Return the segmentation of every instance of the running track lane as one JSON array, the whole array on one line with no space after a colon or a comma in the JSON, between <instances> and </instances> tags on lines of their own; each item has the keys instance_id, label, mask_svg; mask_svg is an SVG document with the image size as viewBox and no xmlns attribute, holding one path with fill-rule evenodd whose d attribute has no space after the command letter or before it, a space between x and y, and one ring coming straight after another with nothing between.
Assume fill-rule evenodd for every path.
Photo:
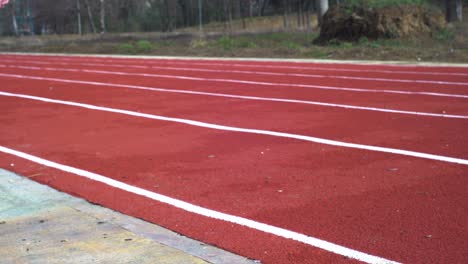
<instances>
[{"instance_id":1,"label":"running track lane","mask_svg":"<svg viewBox=\"0 0 468 264\"><path fill-rule=\"evenodd\" d=\"M410 236L430 230L435 231L429 222L421 229L420 222L411 224L402 219L399 210L424 211L424 205L409 208L403 201L409 196L401 195L397 209L384 201L380 195L388 196L386 184L379 183L380 179L373 179L364 186L364 177L343 173L338 180L334 170L326 174L322 167L329 168L334 164L327 164L326 159L336 155L339 164L344 164L343 159L359 164L358 168L378 166L377 172L381 173L393 163L402 164L409 161L376 155L371 158L363 157L363 153L336 153L334 149L319 148L328 157L317 157L316 152L311 146L296 146L290 143L248 136L239 138L226 135L184 128L185 133L170 140L170 135L180 135L178 126L156 124L156 129L151 129L153 125L142 121L118 117L117 121L111 117L97 113L90 114L79 110L60 107L50 107L35 103L28 103L29 109L14 115L17 129L24 125L35 132L31 135L23 129L10 130L5 132L7 138L13 138L20 130L19 140L8 140L9 144L35 152L37 147L38 154L69 165L84 164L92 171L114 175L115 179L148 189L155 189L162 193L201 205L270 223L278 223L303 231L325 233L344 243L350 239L353 246L365 242L361 247L368 248L378 236L379 246L390 245L385 251L396 249L395 235L402 236L396 230L402 226L411 229ZM125 206L136 202L117 199L119 192L114 191L104 198L99 198L103 194L90 184L81 184L79 180L55 175L37 168L30 172L21 172L60 188L79 194L108 206L124 207L123 211L136 209ZM386 183L396 189L405 182L420 181L430 170L413 176L407 175L392 176L388 173ZM407 168L400 168L411 173L411 166L436 168L442 165L442 170L452 176L461 174L449 166L430 162L410 161ZM169 217L156 209L137 213L138 217ZM283 261L304 262L309 258L313 264L318 259L301 253L297 260L293 254ZM221 155L216 166L205 166L212 160L206 156L209 152ZM273 256L276 260L286 251L267 246L264 251L274 250ZM214 231L217 227L208 227L218 238L230 240L223 231ZM167 154L161 154L161 148L178 157L162 162ZM343 199L350 200L361 194L357 204L343 204ZM265 162L260 159L262 150L273 153ZM128 140L129 133L146 140L140 142ZM444 211L452 220L458 218L459 212ZM394 216L398 227L385 227ZM181 219L177 218L176 231L193 233L189 230L178 229ZM414 243L410 250L420 250L421 243ZM23 136L28 139L39 144L24 144ZM251 243L262 244L266 241L252 239ZM69 144L77 137L81 138L79 143ZM207 240L222 245L226 242ZM293 213L300 211L300 215L292 217ZM226 142L221 146L215 146L218 142ZM171 147L174 141L182 143ZM310 172L318 173L312 179ZM340 259L332 259L325 262L335 262ZM351 231L353 235L341 237ZM245 234L244 238L257 235ZM195 146L187 142L199 142ZM348 219L340 219L343 213ZM37 120L34 124L30 124L31 119ZM13 104L22 103L12 99ZM19 161L10 161L17 166ZM398 194L392 190L390 196ZM146 155L140 155L143 148ZM258 159L252 165L252 158ZM274 168L264 169L275 164ZM271 149L262 149L268 145ZM109 199L116 204L109 204ZM70 124L72 118L76 123ZM70 127L64 131L63 126ZM341 193L347 194L344 198ZM59 112L59 116L53 114Z\"/></svg>"},{"instance_id":2,"label":"running track lane","mask_svg":"<svg viewBox=\"0 0 468 264\"><path fill-rule=\"evenodd\" d=\"M241 94L252 95L252 89L247 89L250 87L257 87L255 93L261 93L276 97L280 97L286 93L290 96L292 95L300 99L305 96L302 94L314 95L314 99L318 100L317 97L325 101L350 99L355 101L360 100L369 104L384 103L388 103L388 96L397 96L392 102L400 104L407 108L411 108L414 104L409 103L405 104L410 97L418 96L422 102L418 106L431 100L437 104L437 101L447 99L443 97L458 97L462 99L468 98L468 92L462 87L440 87L436 86L430 89L426 88L422 89L394 87L391 89L381 89L377 87L368 88L359 86L351 89L324 85L305 85L310 87L302 87L304 85L293 83L285 84L275 87L274 82L268 82L269 85L259 85L259 82L248 81L248 83L231 79L209 78L197 78L205 81L184 80L182 75L163 75L168 77L160 77L161 75L154 71L142 76L141 73L131 72L119 70L121 72L97 70L101 79L108 80L110 77L115 82L120 79L128 80L132 78L132 84L137 84L151 86L157 85L168 88L173 87L190 87L190 89L202 89L209 92L211 90L227 92L231 89ZM97 71L87 67L80 69L59 67L61 68L45 67L32 67L36 73L51 75L60 76L75 75L83 78L83 75L92 75L88 71L93 72ZM8 72L23 72L17 68L7 69ZM7 65L10 67L20 67L24 68L24 65ZM444 108L437 111L444 112ZM368 96L373 96L371 101ZM297 82L296 77L292 81ZM287 90L295 90L293 93ZM214 79L222 81L213 81ZM464 96L462 91L465 90Z\"/></svg>"},{"instance_id":3,"label":"running track lane","mask_svg":"<svg viewBox=\"0 0 468 264\"><path fill-rule=\"evenodd\" d=\"M268 82L263 82L244 80L216 78L192 77L177 75L172 75L156 73L149 73L114 71L85 68L63 68L43 67L19 65L10 65L0 64L0 67L6 72L18 73L23 71L39 74L66 76L75 74L80 76L85 75L97 75L103 77L113 77L113 79L120 79L139 78L132 84L141 84L146 85L145 82L140 83L140 79L154 85L161 85L167 88L173 85L183 85L184 82L196 87L203 87L203 89L214 89L226 91L229 88L244 88L245 91L252 90L248 87L263 88L258 91L271 92L277 89L277 92L284 92L290 90L314 93L314 95L331 93L335 94L339 92L350 95L366 95L389 96L396 95L408 97L422 97L436 99L452 98L467 99L468 94L463 94L463 90L458 87L452 91L447 87L437 87L430 89L425 88L424 90L411 88L401 89L381 89L357 87L343 87L311 84L307 84Z\"/></svg>"},{"instance_id":4,"label":"running track lane","mask_svg":"<svg viewBox=\"0 0 468 264\"><path fill-rule=\"evenodd\" d=\"M1 60L8 64L27 64L33 66L66 68L66 67L98 69L111 69L114 71L125 71L139 73L143 72L165 74L172 76L200 77L211 79L232 79L255 82L291 84L291 79L297 85L317 84L326 83L333 86L357 86L363 88L384 89L393 89L397 87L404 90L427 89L425 90L438 89L451 90L456 91L463 87L467 88L468 74L459 72L460 75L453 76L442 73L438 75L429 75L429 77L438 79L432 81L428 80L426 76L415 78L410 78L405 75L403 80L400 74L387 74L385 78L390 81L377 83L375 81L376 77L365 72L355 78L369 78L365 81L358 79L339 79L335 77L353 77L351 76L341 76L333 75L326 78L308 78L304 77L287 75L283 76L266 76L260 75L258 71L245 71L250 74L242 74L234 72L228 69L218 69L214 72L204 72L206 66L200 69L187 63L185 68L166 66L162 63L150 66L146 66L124 63L117 64L111 63L93 63L73 60L64 62L62 61L57 62L44 59L39 61L19 59L21 60L14 60L10 59ZM418 83L419 81L429 82L431 83ZM453 87L450 87L450 83L454 83Z\"/></svg>"},{"instance_id":5,"label":"running track lane","mask_svg":"<svg viewBox=\"0 0 468 264\"><path fill-rule=\"evenodd\" d=\"M167 94L155 92L148 97L148 91L128 91L124 88L118 88L110 90L112 86L101 86L97 89L93 86L74 85L71 89L70 84L52 83L45 81L37 82L33 85L28 84L29 80L18 80L13 84L8 85L10 91L47 97L51 95L59 99L70 100L77 99L94 104L104 104L113 107L138 110L152 108L154 113L180 116L203 121L219 123L236 126L243 126L303 134L310 134L321 137L382 146L398 148L402 146L407 149L453 156L466 157L466 150L451 147L464 141L463 132L467 126L467 122L462 120L447 120L443 118L430 118L408 117L401 115L374 113L362 111L346 110L356 116L350 119L349 116L339 117L343 109L330 109L326 107L302 106L280 103L252 102L242 102L242 100L227 100L223 98L212 98L198 95L182 96L178 94ZM444 109L449 112L453 109L465 109L466 100L453 99L445 101L441 99L435 109ZM426 102L414 99L408 100L408 104L417 106ZM210 109L202 107L206 99L211 103ZM339 123L346 127L355 128L344 130L335 124ZM200 102L200 105L186 104L187 101ZM88 74L81 74L81 79L86 79ZM109 92L113 94L112 99L105 95ZM274 112L275 122L271 122L271 116ZM100 83L107 82L101 75ZM398 130L404 131L403 135L399 135ZM191 111L195 106L199 111ZM298 124L297 120L307 120ZM80 79L76 75L71 77L75 79ZM159 104L154 108L155 100ZM243 117L250 115L251 119ZM321 115L316 115L319 110Z\"/></svg>"},{"instance_id":6,"label":"running track lane","mask_svg":"<svg viewBox=\"0 0 468 264\"><path fill-rule=\"evenodd\" d=\"M333 176L329 176L332 178L333 178ZM343 168L344 171L346 168ZM355 186L356 188L358 187L356 186ZM322 160L322 162L321 165L323 162ZM353 174L352 172L351 175ZM237 141L236 140L236 142L237 142ZM288 151L289 151L289 150L288 149ZM223 165L223 167L224 167L224 166ZM365 167L365 166L364 165L364 167ZM366 167L366 169L367 169L367 168ZM287 174L287 173L286 172L286 174ZM461 196L460 195L460 197L461 197ZM452 196L452 198L453 198L453 197Z\"/></svg>"},{"instance_id":7,"label":"running track lane","mask_svg":"<svg viewBox=\"0 0 468 264\"><path fill-rule=\"evenodd\" d=\"M31 60L40 61L63 62L68 63L73 62L120 64L148 66L170 66L179 65L188 66L202 69L206 68L217 69L223 68L232 69L240 69L238 68L268 71L283 73L312 72L314 73L318 71L325 72L338 73L345 76L351 73L370 74L383 73L404 76L416 75L420 78L423 76L467 76L466 68L445 66L441 67L433 66L378 64L333 63L306 63L281 61L281 62L270 61L264 62L256 60L251 61L235 60L217 60L213 59L205 60L184 59L182 58L174 59L134 58L128 57L124 58L100 56L61 56L35 55L1 54L1 59L13 59L18 61Z\"/></svg>"},{"instance_id":8,"label":"running track lane","mask_svg":"<svg viewBox=\"0 0 468 264\"><path fill-rule=\"evenodd\" d=\"M464 132L468 126L468 119L437 117L424 117L411 115L387 113L298 104L244 100L233 100L229 98L223 98L195 95L155 93L150 91L108 87L97 87L86 85L75 85L71 89L70 84L54 83L52 90L49 82L36 82L32 85L29 80L24 81L20 80L10 85L5 85L4 91L57 99L74 101L136 111L142 111L146 113L184 118L212 123L241 127L246 127L290 133L309 135L329 139L385 147L396 148L462 158L468 158L468 154L464 148L458 148L464 141Z\"/></svg>"},{"instance_id":9,"label":"running track lane","mask_svg":"<svg viewBox=\"0 0 468 264\"><path fill-rule=\"evenodd\" d=\"M2 73L0 77L22 79L62 82L62 83L85 84L100 83L102 87L114 84L122 86L134 86L129 88L143 89L150 90L156 88L161 88L165 90L181 91L179 87L184 87L184 91L226 94L237 96L244 96L309 101L325 103L371 107L409 111L431 112L437 114L459 114L468 113L468 111L464 105L467 99L468 95L447 93L444 88L440 93L431 92L426 94L409 91L400 91L396 93L380 93L376 90L366 93L370 89L361 89L357 94L353 91L344 91L340 89L328 91L317 90L300 87L260 87L254 84L234 85L210 81L196 82L185 80L158 78L153 75L147 76L135 76L131 73L117 73L113 71L99 71L79 69L65 69L51 68L27 67L16 68L9 67L0 69ZM108 81L111 76L113 81ZM458 93L463 92L458 89ZM415 105L415 100L419 101Z\"/></svg>"}]
</instances>

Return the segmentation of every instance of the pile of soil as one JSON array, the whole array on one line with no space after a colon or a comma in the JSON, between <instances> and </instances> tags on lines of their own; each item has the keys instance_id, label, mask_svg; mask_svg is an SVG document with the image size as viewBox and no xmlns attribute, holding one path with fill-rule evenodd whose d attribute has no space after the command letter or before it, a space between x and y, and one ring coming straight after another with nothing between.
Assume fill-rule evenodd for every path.
<instances>
[{"instance_id":1,"label":"pile of soil","mask_svg":"<svg viewBox=\"0 0 468 264\"><path fill-rule=\"evenodd\" d=\"M331 40L344 41L356 41L363 37L370 39L387 38L398 38L412 35L429 34L440 30L446 26L444 14L439 10L424 6L412 5L401 5L382 8L354 7L343 5L331 8L323 17L320 35L316 41L318 43L325 43Z\"/></svg>"}]
</instances>

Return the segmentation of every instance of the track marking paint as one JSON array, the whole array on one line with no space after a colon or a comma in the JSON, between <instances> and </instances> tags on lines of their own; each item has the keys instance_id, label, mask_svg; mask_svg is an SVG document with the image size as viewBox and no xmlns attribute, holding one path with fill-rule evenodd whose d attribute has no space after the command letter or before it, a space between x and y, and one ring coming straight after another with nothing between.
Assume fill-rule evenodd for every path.
<instances>
[{"instance_id":1,"label":"track marking paint","mask_svg":"<svg viewBox=\"0 0 468 264\"><path fill-rule=\"evenodd\" d=\"M275 64L278 63L291 63L301 65L301 63L327 65L364 66L382 66L394 68L408 67L409 68L424 68L429 69L435 67L439 68L443 67L460 68L468 67L468 64L458 63L438 63L407 61L395 61L363 60L347 60L313 59L300 59L296 58L291 59L285 58L256 58L242 57L238 58L232 57L211 57L177 56L161 56L129 55L94 54L60 53L9 52L8 52L0 52L0 56L14 56L14 58L24 56L37 57L47 57L58 60L68 60L72 58L84 58L88 60L105 59L136 59L144 61L166 60L189 61L212 61L235 62L266 62Z\"/></svg>"},{"instance_id":2,"label":"track marking paint","mask_svg":"<svg viewBox=\"0 0 468 264\"><path fill-rule=\"evenodd\" d=\"M169 89L140 86L106 83L96 82L80 81L64 79L30 76L2 74L0 72L0 77L6 77L30 79L45 81L51 81L69 83L73 83L98 86L121 87L119 88L133 89L146 90L160 92L174 93L209 96L248 100L267 101L272 102L291 103L312 105L326 107L332 107L356 110L380 112L409 115L446 118L464 119L468 119L468 116L464 115L459 115L443 114L423 112L410 111L382 108L359 106L321 102L315 101L299 100L280 98L250 96L246 96L231 94L216 93L193 91L187 90ZM69 69L65 71L79 72L82 70L73 70Z\"/></svg>"},{"instance_id":3,"label":"track marking paint","mask_svg":"<svg viewBox=\"0 0 468 264\"><path fill-rule=\"evenodd\" d=\"M274 235L284 238L293 240L334 253L368 263L386 263L391 264L396 262L348 248L319 239L299 233L237 216L224 213L198 206L193 204L131 185L94 173L84 170L61 164L9 148L0 146L0 152L8 154L42 165L80 176L131 193L141 196L166 204L170 205L188 212L223 221L232 223Z\"/></svg>"},{"instance_id":4,"label":"track marking paint","mask_svg":"<svg viewBox=\"0 0 468 264\"><path fill-rule=\"evenodd\" d=\"M296 73L280 73L260 71L256 71L234 70L220 70L210 69L190 68L178 67L156 66L155 65L149 67L156 69L178 70L183 71L207 72L220 73L235 73L255 75L259 75L282 76L302 77L311 78L342 78L346 79L351 78L361 78L359 77L349 77L343 76L339 77L330 75L306 74ZM424 80L402 80L402 82L412 81L419 82ZM324 71L323 69L319 68L315 69L315 70ZM453 82L445 82L442 84L449 84ZM384 81L389 80L386 78L380 81ZM363 71L357 70L355 72L361 72ZM468 86L468 83L464 83L464 84ZM429 81L432 82L439 82L437 81ZM465 75L468 76L468 74Z\"/></svg>"},{"instance_id":5,"label":"track marking paint","mask_svg":"<svg viewBox=\"0 0 468 264\"><path fill-rule=\"evenodd\" d=\"M460 82L438 81L418 80L396 79L385 78L359 77L352 76L332 75L307 74L289 73L277 73L261 71L254 71L226 70L221 70L199 69L199 71L203 70L207 72L213 72L238 73L256 75L288 76L298 77L317 78L339 79L352 80L356 80L378 82L386 82L409 83L435 84L440 85L468 86L468 82ZM78 64L92 66L98 66L113 67L114 66L130 68L128 67L137 68L166 68L163 66L158 67L154 66L122 65L105 64L87 63L76 62L72 63L63 63L62 61L62 65ZM193 65L201 66L201 65L224 66L242 66L242 64L218 64L196 63L190 63ZM24 63L51 64L58 64L56 63L30 61ZM176 62L170 62L176 64L181 64L185 65L188 63ZM18 62L16 61L9 60L9 62ZM173 69L177 69L177 67L172 67ZM260 67L263 68L269 68L267 67ZM183 70L182 68L177 70Z\"/></svg>"},{"instance_id":6,"label":"track marking paint","mask_svg":"<svg viewBox=\"0 0 468 264\"><path fill-rule=\"evenodd\" d=\"M189 64L200 66L206 66L204 65L213 66L230 66L248 68L258 68L281 69L309 70L329 71L350 72L356 72L360 73L365 72L373 73L406 74L436 75L438 76L442 75L457 76L468 76L468 73L456 73L434 72L428 72L408 71L378 70L360 69L338 68L327 68L312 66L292 66L276 65L246 64L232 63L234 64L222 63L191 63ZM187 65L187 63L183 62L171 62L169 63ZM393 66L391 65L384 65L387 66Z\"/></svg>"},{"instance_id":7,"label":"track marking paint","mask_svg":"<svg viewBox=\"0 0 468 264\"><path fill-rule=\"evenodd\" d=\"M251 85L258 85L272 87L270 86L283 87L296 87L310 89L330 90L337 91L356 92L379 93L401 94L412 95L437 96L440 97L468 98L468 95L458 94L451 94L431 92L417 92L397 90L389 90L385 89L381 90L377 89L348 88L342 87L325 86L317 85L290 84L274 83L262 82L246 81L226 79L214 79L194 77L184 76L167 75L143 73L134 73L110 71L79 69L69 69L45 67L22 66L0 65L0 67L7 68L17 68L29 70L43 70L56 71L83 72L101 74L109 74L127 76L137 76L159 78L177 79L206 82L220 82L235 83ZM6 74L2 75L6 77Z\"/></svg>"},{"instance_id":8,"label":"track marking paint","mask_svg":"<svg viewBox=\"0 0 468 264\"><path fill-rule=\"evenodd\" d=\"M432 67L442 67L440 64L428 65L389 64L386 62L381 62L381 64L361 62L355 63L351 63L348 61L327 61L321 60L308 62L307 60L303 61L289 60L277 60L259 59L217 58L225 61L234 61L237 63L216 63L216 58L201 58L179 57L145 57L140 59L139 63L148 64L160 63L162 61L166 63L181 64L185 65L189 64L203 66L230 66L256 68L287 69L304 70L334 71L343 72L358 72L396 74L408 74L429 75L464 76L468 76L468 73L454 72L448 72L426 71ZM62 54L58 57L54 57L50 54L42 54L49 57L51 61L74 61L81 58L86 57L87 61L91 60L97 62L110 62L112 63L138 59L138 57L118 56L82 56L84 55L73 56ZM425 68L425 71L421 71L407 70L409 71L399 70L361 69L320 67L316 66L317 64L328 65L332 64L347 66L380 66L396 68L416 68L418 67ZM278 65L278 63L308 63L311 65L302 65L292 66ZM272 62L277 65L251 64L252 61L257 62ZM459 63L451 65L442 65L445 67L460 67ZM19 55L23 57L33 57L38 55L31 56L29 55ZM249 64L242 64L237 62L249 62ZM177 60L175 63L169 60ZM204 62L192 62L195 60ZM110 59L108 58L118 58L116 59Z\"/></svg>"},{"instance_id":9,"label":"track marking paint","mask_svg":"<svg viewBox=\"0 0 468 264\"><path fill-rule=\"evenodd\" d=\"M408 156L425 159L440 161L457 164L468 165L468 160L457 158L419 152L376 146L351 143L327 139L303 135L272 131L228 126L204 122L193 120L155 115L120 109L106 107L74 102L34 96L22 94L17 94L5 92L0 92L0 96L14 97L57 104L79 107L94 110L115 113L156 120L165 121L212 129L226 131L238 132L242 133L264 135L277 137L293 139L322 144L340 147L364 150L400 155Z\"/></svg>"}]
</instances>

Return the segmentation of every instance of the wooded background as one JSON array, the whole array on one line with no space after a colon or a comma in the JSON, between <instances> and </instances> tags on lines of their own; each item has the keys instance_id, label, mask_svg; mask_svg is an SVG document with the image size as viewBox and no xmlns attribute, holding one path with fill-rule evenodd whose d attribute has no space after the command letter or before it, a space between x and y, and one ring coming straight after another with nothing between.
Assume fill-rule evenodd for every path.
<instances>
[{"instance_id":1,"label":"wooded background","mask_svg":"<svg viewBox=\"0 0 468 264\"><path fill-rule=\"evenodd\" d=\"M227 32L233 20L242 20L245 28L246 26L245 20L253 17L279 15L284 17L284 30L311 29L312 14L316 13L323 14L329 6L350 2L364 2L373 0L10 0L9 4L0 10L0 35L79 34L113 32L145 32L154 31L169 32L184 27L199 27L201 31L204 24L212 22L223 22ZM467 0L426 0L431 3L446 9L448 19L452 21L461 20L461 6L464 1L466 5ZM379 0L390 2L424 3L424 0Z\"/></svg>"}]
</instances>

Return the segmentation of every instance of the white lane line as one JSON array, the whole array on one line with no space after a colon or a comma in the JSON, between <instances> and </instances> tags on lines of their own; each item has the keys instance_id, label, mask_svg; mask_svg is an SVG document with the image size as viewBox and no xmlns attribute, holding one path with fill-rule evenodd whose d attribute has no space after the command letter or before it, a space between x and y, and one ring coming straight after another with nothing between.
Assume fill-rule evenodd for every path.
<instances>
[{"instance_id":1,"label":"white lane line","mask_svg":"<svg viewBox=\"0 0 468 264\"><path fill-rule=\"evenodd\" d=\"M185 76L170 75L143 73L134 73L111 71L80 69L43 67L25 66L2 65L0 67L5 68L15 68L41 71L45 70L54 71L61 71L80 72L78 71L93 73L114 75L133 76L138 76L156 78L178 79L185 80L205 82L219 82L266 86L270 87L274 86L279 87L296 87L310 89L330 90L337 91L355 92L380 93L413 95L436 96L441 97L464 98L468 98L468 95L460 94L452 94L421 91L412 91L380 89L371 89L351 88L339 87L316 85L294 84L273 83L265 82L246 81L238 80L205 78Z\"/></svg>"},{"instance_id":2,"label":"white lane line","mask_svg":"<svg viewBox=\"0 0 468 264\"><path fill-rule=\"evenodd\" d=\"M314 59L300 59L270 58L254 58L244 57L240 58L212 57L174 56L165 56L123 55L101 54L90 54L62 53L35 53L29 52L25 53L17 52L0 52L0 56L5 55L12 56L16 59L19 57L38 57L42 58L47 57L54 59L67 59L74 58L90 60L95 59L116 59L153 61L174 60L178 61L217 62L264 62L272 64L282 63L280 64L288 63L300 65L305 64L333 65L354 66L369 66L378 67L383 66L393 68L424 68L429 69L434 68L447 68L447 67L459 69L468 67L468 64L458 63L438 63L407 61L399 61L357 60L336 60Z\"/></svg>"},{"instance_id":3,"label":"white lane line","mask_svg":"<svg viewBox=\"0 0 468 264\"><path fill-rule=\"evenodd\" d=\"M357 77L353 76L329 75L309 74L287 73L276 73L260 71L250 71L218 70L212 71L208 69L202 69L206 71L230 73L238 73L254 75L286 76L293 77L321 78L334 79L356 80L378 82L386 82L409 83L413 83L432 84L443 85L468 86L468 82L459 82L441 81L419 80L396 79L386 78ZM62 63L38 62L34 62L30 61L24 63L51 64L60 64L65 65L76 64L94 66L102 66L106 67L113 66L108 64L84 63ZM126 65L117 65L120 67L124 67L129 68L129 66L133 68L146 68L150 66ZM153 66L155 68L166 68L163 66ZM180 64L187 65L179 62L174 62L174 64ZM173 69L177 69L177 67L172 67ZM15 62L14 60L9 62ZM191 64L199 65L195 63ZM223 64L219 65L222 66Z\"/></svg>"},{"instance_id":4,"label":"white lane line","mask_svg":"<svg viewBox=\"0 0 468 264\"><path fill-rule=\"evenodd\" d=\"M468 73L458 73L436 72L401 71L385 70L354 69L345 68L347 69L307 66L303 67L297 66L287 66L265 65L241 64L231 63L233 64L221 63L206 63L166 61L165 63L169 64L182 65L186 66L190 65L203 66L240 67L244 68L277 69L286 69L307 70L327 72L327 71L338 72L355 72L360 73L364 72L369 73L401 74L423 75L444 76L442 75L451 76L464 76L468 77ZM333 75L327 75L288 73L283 73L259 71L231 70L215 70L211 72L245 73L246 74L261 74L266 75L287 76L308 77L317 78L355 78L359 80L360 77L353 76ZM381 81L386 81L395 80L405 82L438 82L438 81L416 80L412 79L408 80L404 79L402 80L398 79L380 78ZM154 66L159 62L142 63L146 66L141 66L139 67L166 68L170 68L182 70L183 68L176 67ZM116 63L113 60L93 60L96 62L103 62ZM187 68L197 71L199 70L210 71L213 69ZM457 82L442 82L442 84L457 83ZM366 78L363 80L373 80L373 78ZM460 82L467 86L468 82ZM73 60L65 60L69 61L73 62ZM117 61L121 63L123 61Z\"/></svg>"},{"instance_id":5,"label":"white lane line","mask_svg":"<svg viewBox=\"0 0 468 264\"><path fill-rule=\"evenodd\" d=\"M272 102L291 103L313 105L325 107L332 107L356 110L380 112L409 115L446 118L463 119L468 119L468 116L464 115L443 114L423 112L410 111L382 108L359 106L321 102L316 101L300 100L267 97L247 96L231 94L217 93L203 92L187 90L157 88L142 86L107 83L95 82L73 80L31 76L16 75L4 74L0 73L0 77L6 77L37 80L44 81L50 81L66 83L71 83L97 86L116 87L130 89L134 89L161 92L186 94L219 97L240 99L247 100L267 101ZM67 69L67 71L80 72L83 70Z\"/></svg>"},{"instance_id":6,"label":"white lane line","mask_svg":"<svg viewBox=\"0 0 468 264\"><path fill-rule=\"evenodd\" d=\"M293 240L334 253L343 256L369 263L386 263L391 264L396 262L348 248L313 237L278 227L237 216L224 213L206 208L141 188L118 181L105 176L94 173L48 160L22 152L2 146L0 146L0 152L8 154L45 166L83 177L94 181L99 182L118 189L154 200L162 203L170 205L188 212L223 221L239 225L274 235L280 237Z\"/></svg>"},{"instance_id":7,"label":"white lane line","mask_svg":"<svg viewBox=\"0 0 468 264\"><path fill-rule=\"evenodd\" d=\"M468 82L459 82L439 81L417 80L396 79L384 78L358 77L351 76L331 75L308 74L288 73L277 73L258 71L253 72L251 71L240 71L222 70L218 70L218 71L229 73L239 73L257 75L262 75L289 76L297 77L318 78L336 79L355 80L367 81L378 82L388 82L407 83L411 83L434 84L443 85L468 86ZM108 67L113 65L104 64L100 65L95 63L74 63L79 64L91 66L99 66ZM146 68L151 66L147 66L131 65L126 64L118 66L123 66L135 68ZM55 64L50 62L42 62L32 61L29 63L46 64ZM228 66L232 64L212 64L215 66ZM206 65L206 63L190 63L196 65ZM186 65L186 63L178 62L172 62L175 64L181 64ZM69 65L73 63L62 63L64 62L58 64ZM14 60L9 62L15 62Z\"/></svg>"},{"instance_id":8,"label":"white lane line","mask_svg":"<svg viewBox=\"0 0 468 264\"><path fill-rule=\"evenodd\" d=\"M171 67L167 66L141 66L135 65L113 64L112 65L99 63L61 63L59 64L68 65L75 64L87 66L110 67L128 68L149 69L176 70L181 71L201 72L214 73L231 73L253 75L278 76L291 77L317 78L340 79L349 79L371 81L396 82L401 82L405 83L409 82L430 84L449 85L457 85L468 86L468 82L456 82L438 81L416 80L403 80L383 78L374 78L347 76L324 75L312 74L290 73L280 73L260 71L231 70L204 69L198 68Z\"/></svg>"},{"instance_id":9,"label":"white lane line","mask_svg":"<svg viewBox=\"0 0 468 264\"><path fill-rule=\"evenodd\" d=\"M276 65L253 64L229 63L215 63L213 59L202 62L193 62L193 60L184 60L184 58L176 57L174 59L179 60L176 62L172 61L167 58L153 58L141 60L135 63L149 65L159 64L162 62L169 64L182 64L187 66L188 64L202 66L232 66L239 67L260 68L283 69L308 70L328 71L349 72L356 72L360 73L364 72L373 73L398 74L403 74L434 75L439 76L443 75L450 76L468 76L468 73L454 72L447 72L427 71L432 67L413 65L400 65L384 64L380 65L376 64L355 64L345 63L345 66L351 66L355 65L360 66L380 66L396 68L411 68L424 67L425 71L421 71L407 70L409 71L399 70L361 69L342 68L332 67L334 68L316 66L317 64L330 65L329 63L314 62L309 65L305 65L301 66L300 64L296 66ZM125 62L132 62L136 59L127 57L116 60L102 58L98 58L94 56L86 57L87 61L118 63ZM49 60L54 61L76 61L82 57L78 57L50 57ZM246 60L245 62L250 62Z\"/></svg>"},{"instance_id":10,"label":"white lane line","mask_svg":"<svg viewBox=\"0 0 468 264\"><path fill-rule=\"evenodd\" d=\"M359 72L357 73L365 72L374 73L407 74L435 75L439 76L441 75L458 76L468 76L468 73L457 73L435 72L428 72L410 71L378 70L360 69L338 68L330 68L311 66L294 66L274 65L252 64L243 64L235 63L231 64L223 63L194 63L190 62L191 65L204 66L225 66L229 67L230 66L248 68L258 68L281 69L309 70L329 71L350 72ZM172 62L172 61L168 63L187 65L187 63L183 62Z\"/></svg>"},{"instance_id":11,"label":"white lane line","mask_svg":"<svg viewBox=\"0 0 468 264\"><path fill-rule=\"evenodd\" d=\"M45 102L50 103L79 107L93 110L116 113L131 116L146 118L156 120L165 121L212 129L226 131L238 132L243 133L264 135L277 137L293 139L322 144L340 147L364 150L400 155L408 156L425 159L440 161L465 165L468 165L468 160L457 158L419 152L383 147L351 143L315 137L288 133L265 130L235 127L203 122L199 121L186 119L169 117L143 113L88 104L54 99L21 94L17 94L6 92L0 92L1 96L13 97Z\"/></svg>"},{"instance_id":12,"label":"white lane line","mask_svg":"<svg viewBox=\"0 0 468 264\"><path fill-rule=\"evenodd\" d=\"M324 76L325 75L308 74L302 73L280 73L274 72L256 71L234 70L219 70L213 69L191 68L178 67L162 66L157 66L153 65L151 66L146 66L156 69L160 69L179 70L188 71L211 72L217 72L238 73L247 74L262 75L285 76L308 77ZM312 68L312 69L320 71L326 71L325 69L317 68ZM367 71L355 70L355 72L369 72ZM329 76L331 75L327 75L325 76ZM468 76L468 74L465 75Z\"/></svg>"}]
</instances>

